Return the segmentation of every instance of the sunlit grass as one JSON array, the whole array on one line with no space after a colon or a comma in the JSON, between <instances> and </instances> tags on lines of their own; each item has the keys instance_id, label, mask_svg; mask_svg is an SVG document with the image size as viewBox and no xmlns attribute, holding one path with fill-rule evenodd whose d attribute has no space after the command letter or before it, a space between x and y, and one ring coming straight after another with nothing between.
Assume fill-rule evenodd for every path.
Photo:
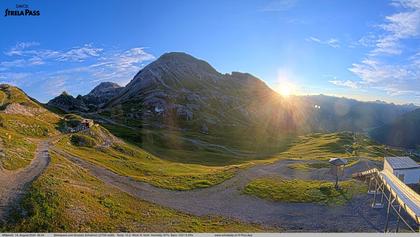
<instances>
[{"instance_id":1,"label":"sunlit grass","mask_svg":"<svg viewBox=\"0 0 420 237\"><path fill-rule=\"evenodd\" d=\"M246 224L240 222L219 217L198 217L186 214L167 208L137 199L111 186L106 185L83 169L52 152L52 159L48 168L33 184L28 193L24 198L20 210L16 211L6 227L0 230L8 232L265 232L269 230L256 225Z\"/></svg>"},{"instance_id":2,"label":"sunlit grass","mask_svg":"<svg viewBox=\"0 0 420 237\"><path fill-rule=\"evenodd\" d=\"M262 178L254 180L247 185L244 190L245 194L253 195L265 199L282 202L305 203L318 203L332 205L342 205L352 198L352 197L367 191L367 186L358 181L352 180L340 182L341 189L336 190L332 182L325 181L303 180L290 180L278 178Z\"/></svg>"},{"instance_id":3,"label":"sunlit grass","mask_svg":"<svg viewBox=\"0 0 420 237\"><path fill-rule=\"evenodd\" d=\"M14 170L25 167L31 162L34 157L36 148L36 144L32 141L17 133L0 128L0 165L5 169L10 170Z\"/></svg>"},{"instance_id":4,"label":"sunlit grass","mask_svg":"<svg viewBox=\"0 0 420 237\"><path fill-rule=\"evenodd\" d=\"M111 147L106 148L84 147L76 146L71 143L68 137L64 137L57 144L58 147L76 156L91 162L105 167L121 175L132 177L141 181L147 182L158 187L179 190L186 190L196 188L202 188L212 186L232 177L238 170L238 166L223 166L219 167L190 164L185 164L163 160L137 147L130 145L121 143L115 144Z\"/></svg>"}]
</instances>

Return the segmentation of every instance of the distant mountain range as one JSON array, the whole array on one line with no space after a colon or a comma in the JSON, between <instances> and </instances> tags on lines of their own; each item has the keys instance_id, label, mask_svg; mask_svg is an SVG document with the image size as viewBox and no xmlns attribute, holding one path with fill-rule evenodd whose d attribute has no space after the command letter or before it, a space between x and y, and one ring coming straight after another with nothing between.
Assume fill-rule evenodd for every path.
<instances>
[{"instance_id":1,"label":"distant mountain range","mask_svg":"<svg viewBox=\"0 0 420 237\"><path fill-rule=\"evenodd\" d=\"M309 107L316 107L318 110L313 110L308 113L311 118L307 121L312 124L312 128L321 131L349 131L364 132L369 131L372 129L392 122L400 116L406 113L417 109L418 107L412 104L398 105L375 101L376 102L363 102L352 99L335 97L322 95L316 95L312 96L307 96L297 97L296 99L301 104L309 105Z\"/></svg>"},{"instance_id":2,"label":"distant mountain range","mask_svg":"<svg viewBox=\"0 0 420 237\"><path fill-rule=\"evenodd\" d=\"M413 148L418 148L420 145L420 109L404 114L394 121L390 123L377 128L371 131L370 135L376 140L382 143L388 144L393 146Z\"/></svg>"},{"instance_id":3,"label":"distant mountain range","mask_svg":"<svg viewBox=\"0 0 420 237\"><path fill-rule=\"evenodd\" d=\"M234 127L255 127L261 130L261 123L267 132L276 132L344 131L364 131L390 123L400 116L417 108L413 105L398 105L379 102L363 102L351 99L320 95L316 96L295 96L288 98L283 98L270 88L261 80L247 73L234 72L230 74L221 74L205 61L197 59L185 53L167 53L138 72L132 80L124 88L109 82L101 83L87 95L74 97L64 93L48 102L48 106L55 107L68 112L107 112L111 117L123 120L160 127L178 127L186 129L209 130L227 126Z\"/></svg>"},{"instance_id":4,"label":"distant mountain range","mask_svg":"<svg viewBox=\"0 0 420 237\"><path fill-rule=\"evenodd\" d=\"M83 112L94 111L98 109L119 93L123 89L118 84L110 82L102 82L91 91L91 92L84 96L79 95L75 98L66 92L51 100L47 104L48 106L55 107L67 112L75 111L78 112Z\"/></svg>"}]
</instances>

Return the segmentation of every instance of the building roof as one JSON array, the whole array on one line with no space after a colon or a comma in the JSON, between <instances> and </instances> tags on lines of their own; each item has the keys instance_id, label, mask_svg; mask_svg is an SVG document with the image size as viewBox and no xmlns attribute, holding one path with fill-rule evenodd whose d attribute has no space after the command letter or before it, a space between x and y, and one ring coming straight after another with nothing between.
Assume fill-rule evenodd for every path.
<instances>
[{"instance_id":1,"label":"building roof","mask_svg":"<svg viewBox=\"0 0 420 237\"><path fill-rule=\"evenodd\" d=\"M340 158L331 158L329 161L330 164L337 166L344 165L348 163L346 159Z\"/></svg>"},{"instance_id":2,"label":"building roof","mask_svg":"<svg viewBox=\"0 0 420 237\"><path fill-rule=\"evenodd\" d=\"M405 157L385 157L385 159L388 163L393 169L405 169L420 168L420 165L418 164L413 160L409 157Z\"/></svg>"}]
</instances>

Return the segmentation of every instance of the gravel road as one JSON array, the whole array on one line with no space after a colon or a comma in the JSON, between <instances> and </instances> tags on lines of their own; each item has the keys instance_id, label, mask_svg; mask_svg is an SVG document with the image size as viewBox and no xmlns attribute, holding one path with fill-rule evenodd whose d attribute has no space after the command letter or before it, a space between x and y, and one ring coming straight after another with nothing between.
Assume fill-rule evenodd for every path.
<instances>
[{"instance_id":1,"label":"gravel road","mask_svg":"<svg viewBox=\"0 0 420 237\"><path fill-rule=\"evenodd\" d=\"M120 175L67 153L57 148L53 148L55 152L59 153L71 161L90 171L95 176L107 184L112 185L138 198L198 216L213 215L228 217L251 223L256 223L269 226L281 228L286 231L293 232L373 232L382 231L385 221L384 209L372 209L370 206L372 198L366 194L354 198L345 205L334 207L309 203L291 203L273 202L242 194L241 191L248 182L258 177L277 176L288 178L298 178L328 180L334 180L333 176L329 174L329 168L317 169L311 172L294 170L287 167L288 164L303 161L289 160L282 160L269 165L260 165L241 171L234 177L218 185L209 188L186 191L174 191L158 188L146 183L136 181L131 178ZM351 173L367 169L366 168L379 165L367 160L361 160L360 162L347 170L344 178L349 178Z\"/></svg>"},{"instance_id":2,"label":"gravel road","mask_svg":"<svg viewBox=\"0 0 420 237\"><path fill-rule=\"evenodd\" d=\"M50 144L50 140L46 140L39 142L34 159L32 161L27 167L15 171L11 171L0 169L0 222L6 218L8 213L13 206L21 199L32 181L38 177L48 165L50 160L49 156L48 151Z\"/></svg>"}]
</instances>

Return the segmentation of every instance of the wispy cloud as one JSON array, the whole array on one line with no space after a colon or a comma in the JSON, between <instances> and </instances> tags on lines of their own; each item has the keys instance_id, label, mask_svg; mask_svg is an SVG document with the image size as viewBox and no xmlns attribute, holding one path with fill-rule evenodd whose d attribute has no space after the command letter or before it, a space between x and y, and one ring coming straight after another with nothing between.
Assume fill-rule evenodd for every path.
<instances>
[{"instance_id":1,"label":"wispy cloud","mask_svg":"<svg viewBox=\"0 0 420 237\"><path fill-rule=\"evenodd\" d=\"M155 59L153 55L145 51L145 48L141 48L132 48L128 50L120 52L105 56L99 59L98 62L89 66L89 70L91 70L94 77L99 81L111 80L116 81L122 84L126 83L145 65L142 63Z\"/></svg>"},{"instance_id":2,"label":"wispy cloud","mask_svg":"<svg viewBox=\"0 0 420 237\"><path fill-rule=\"evenodd\" d=\"M66 50L59 50L39 48L40 44L19 43L4 53L10 60L0 61L0 83L7 83L16 85L25 88L37 88L43 92L41 100L47 100L59 94L64 90L71 92L82 93L95 86L101 81L112 81L123 85L129 82L140 69L145 66L145 63L156 58L145 49L147 48L137 47L124 50L116 49L107 49L95 47L91 44L85 44L82 46L76 46ZM16 68L23 72L18 73ZM63 64L64 61L69 63Z\"/></svg>"},{"instance_id":3,"label":"wispy cloud","mask_svg":"<svg viewBox=\"0 0 420 237\"><path fill-rule=\"evenodd\" d=\"M68 50L55 50L39 48L37 47L41 44L34 42L20 42L5 52L5 55L12 57L21 57L20 61L21 60L25 60L27 62L26 65L37 65L44 64L46 60L64 61L73 62L81 62L89 58L94 57L98 57L103 50L103 49L92 46L92 44L86 44L82 46L77 46L72 48ZM14 66L12 63L10 66Z\"/></svg>"},{"instance_id":4,"label":"wispy cloud","mask_svg":"<svg viewBox=\"0 0 420 237\"><path fill-rule=\"evenodd\" d=\"M326 40L322 40L316 37L310 36L312 37L310 37L306 39L308 42L312 42L320 44L329 46L335 48L336 48L340 47L339 40L335 38L331 38Z\"/></svg>"},{"instance_id":5,"label":"wispy cloud","mask_svg":"<svg viewBox=\"0 0 420 237\"><path fill-rule=\"evenodd\" d=\"M32 46L37 46L40 44L37 42L18 42L15 46L9 49L5 54L9 56L22 55L24 50L27 48L34 47Z\"/></svg>"},{"instance_id":6,"label":"wispy cloud","mask_svg":"<svg viewBox=\"0 0 420 237\"><path fill-rule=\"evenodd\" d=\"M353 73L361 79L360 83L368 87L384 91L391 96L413 95L414 96L419 95L420 81L420 52L418 46L418 41L420 34L420 0L408 0L404 1L392 1L392 6L394 6L397 12L388 16L384 17L383 23L377 24L375 33L371 32L359 40L359 45L370 49L361 62L353 63L349 69ZM417 41L417 46L410 45L410 41Z\"/></svg>"},{"instance_id":7,"label":"wispy cloud","mask_svg":"<svg viewBox=\"0 0 420 237\"><path fill-rule=\"evenodd\" d=\"M350 88L355 89L359 88L359 83L354 81L348 80L338 80L334 79L336 80L330 80L329 82L335 85L339 86L346 87Z\"/></svg>"},{"instance_id":8,"label":"wispy cloud","mask_svg":"<svg viewBox=\"0 0 420 237\"><path fill-rule=\"evenodd\" d=\"M391 65L383 64L378 61L371 59L364 59L361 63L357 63L353 64L349 70L361 78L366 82L371 83L375 83L383 81L394 80L402 80L411 74L409 69L402 66L396 65Z\"/></svg>"},{"instance_id":9,"label":"wispy cloud","mask_svg":"<svg viewBox=\"0 0 420 237\"><path fill-rule=\"evenodd\" d=\"M91 57L96 57L100 55L100 53L104 50L101 48L96 48L94 47L90 44L85 44L84 46L80 47L76 47L69 50L65 52L59 52L56 54L57 58L57 60L62 61L75 61L79 62Z\"/></svg>"}]
</instances>

